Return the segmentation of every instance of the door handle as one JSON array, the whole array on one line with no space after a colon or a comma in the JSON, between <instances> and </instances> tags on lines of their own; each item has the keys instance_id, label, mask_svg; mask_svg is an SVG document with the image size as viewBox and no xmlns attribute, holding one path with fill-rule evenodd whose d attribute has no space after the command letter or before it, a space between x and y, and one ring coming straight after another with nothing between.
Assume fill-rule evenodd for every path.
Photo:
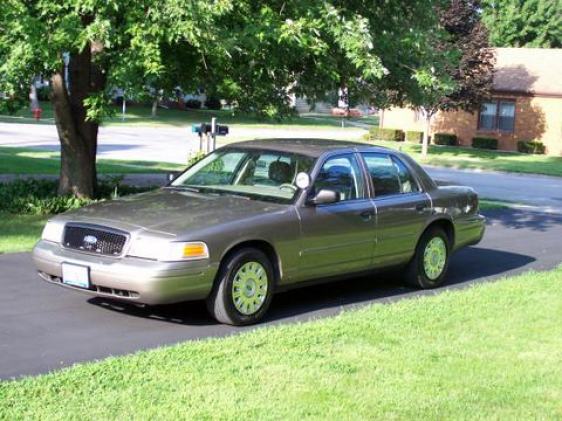
<instances>
[{"instance_id":1,"label":"door handle","mask_svg":"<svg viewBox=\"0 0 562 421\"><path fill-rule=\"evenodd\" d=\"M374 211L364 211L360 213L360 216L363 220L368 221L374 216Z\"/></svg>"}]
</instances>

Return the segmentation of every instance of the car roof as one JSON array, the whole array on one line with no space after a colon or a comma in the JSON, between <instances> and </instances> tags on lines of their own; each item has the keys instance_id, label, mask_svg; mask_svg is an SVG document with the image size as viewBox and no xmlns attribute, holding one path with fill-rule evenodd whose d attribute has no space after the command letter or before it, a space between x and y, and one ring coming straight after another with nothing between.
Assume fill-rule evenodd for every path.
<instances>
[{"instance_id":1,"label":"car roof","mask_svg":"<svg viewBox=\"0 0 562 421\"><path fill-rule=\"evenodd\" d=\"M327 152L341 149L346 150L358 148L364 149L368 149L372 151L389 152L394 150L384 147L357 142L326 139L280 138L274 138L270 139L261 139L232 143L224 148L233 148L254 149L283 152L294 153L308 156L316 158Z\"/></svg>"}]
</instances>

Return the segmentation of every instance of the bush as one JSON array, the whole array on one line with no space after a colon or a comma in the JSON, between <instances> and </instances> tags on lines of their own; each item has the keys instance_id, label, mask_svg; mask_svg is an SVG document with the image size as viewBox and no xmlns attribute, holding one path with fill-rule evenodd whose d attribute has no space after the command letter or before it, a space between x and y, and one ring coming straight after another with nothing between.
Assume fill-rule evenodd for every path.
<instances>
[{"instance_id":1,"label":"bush","mask_svg":"<svg viewBox=\"0 0 562 421\"><path fill-rule=\"evenodd\" d=\"M222 108L222 104L219 98L213 96L209 96L211 97L208 97L204 104L207 109L215 110L219 110Z\"/></svg>"},{"instance_id":2,"label":"bush","mask_svg":"<svg viewBox=\"0 0 562 421\"><path fill-rule=\"evenodd\" d=\"M482 149L490 149L494 150L498 149L498 141L496 138L484 137L474 137L472 140L472 147Z\"/></svg>"},{"instance_id":3,"label":"bush","mask_svg":"<svg viewBox=\"0 0 562 421\"><path fill-rule=\"evenodd\" d=\"M545 154L545 145L539 141L529 140L531 141L517 141L517 149L519 152L531 154Z\"/></svg>"},{"instance_id":4,"label":"bush","mask_svg":"<svg viewBox=\"0 0 562 421\"><path fill-rule=\"evenodd\" d=\"M433 137L433 143L437 145L455 146L458 144L457 137L455 134L445 133L435 133Z\"/></svg>"},{"instance_id":5,"label":"bush","mask_svg":"<svg viewBox=\"0 0 562 421\"><path fill-rule=\"evenodd\" d=\"M423 136L423 132L419 131L406 131L405 134L405 139L407 142L420 143L422 142Z\"/></svg>"},{"instance_id":6,"label":"bush","mask_svg":"<svg viewBox=\"0 0 562 421\"><path fill-rule=\"evenodd\" d=\"M201 101L200 101L196 99L187 99L189 100L185 101L185 107L189 109L200 109L202 105Z\"/></svg>"},{"instance_id":7,"label":"bush","mask_svg":"<svg viewBox=\"0 0 562 421\"><path fill-rule=\"evenodd\" d=\"M0 183L0 211L4 211L16 214L25 214L42 215L62 213L68 210L78 208L100 200L146 191L151 188L141 188L124 185L120 185L121 178L117 177L106 180L102 180L98 182L98 194L96 199L82 199L70 195L66 196L60 196L57 191L59 183L55 180L39 179L16 179L15 181L4 183Z\"/></svg>"},{"instance_id":8,"label":"bush","mask_svg":"<svg viewBox=\"0 0 562 421\"><path fill-rule=\"evenodd\" d=\"M204 158L206 155L205 153L201 151L197 151L197 152L191 154L188 158L187 167L191 167L192 166Z\"/></svg>"},{"instance_id":9,"label":"bush","mask_svg":"<svg viewBox=\"0 0 562 421\"><path fill-rule=\"evenodd\" d=\"M404 141L405 134L402 130L396 129L387 129L374 127L369 130L370 140L398 141L396 142Z\"/></svg>"}]
</instances>

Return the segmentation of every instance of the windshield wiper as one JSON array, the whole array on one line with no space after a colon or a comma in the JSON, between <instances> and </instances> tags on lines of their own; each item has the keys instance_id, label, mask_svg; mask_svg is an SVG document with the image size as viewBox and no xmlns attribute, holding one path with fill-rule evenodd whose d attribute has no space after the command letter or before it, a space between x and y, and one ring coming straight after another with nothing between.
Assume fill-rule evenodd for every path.
<instances>
[{"instance_id":1,"label":"windshield wiper","mask_svg":"<svg viewBox=\"0 0 562 421\"><path fill-rule=\"evenodd\" d=\"M167 186L166 188L182 190L186 190L191 192L200 193L201 191L200 189L193 186L181 185L177 185L175 186Z\"/></svg>"}]
</instances>

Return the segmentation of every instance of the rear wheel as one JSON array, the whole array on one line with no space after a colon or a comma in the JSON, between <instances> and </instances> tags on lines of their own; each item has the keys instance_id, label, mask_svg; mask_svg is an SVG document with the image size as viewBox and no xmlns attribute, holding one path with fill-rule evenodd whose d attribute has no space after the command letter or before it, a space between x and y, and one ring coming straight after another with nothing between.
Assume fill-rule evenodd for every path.
<instances>
[{"instance_id":1,"label":"rear wheel","mask_svg":"<svg viewBox=\"0 0 562 421\"><path fill-rule=\"evenodd\" d=\"M449 240L445 232L441 228L435 227L431 227L423 234L418 243L415 254L408 266L405 277L408 284L415 287L426 289L438 287L443 283L445 279L449 261L450 247Z\"/></svg>"},{"instance_id":2,"label":"rear wheel","mask_svg":"<svg viewBox=\"0 0 562 421\"><path fill-rule=\"evenodd\" d=\"M207 306L210 312L216 320L222 323L234 325L245 325L255 323L261 319L266 312L271 302L274 284L274 272L270 261L262 251L252 248L246 248L237 251L231 255L222 263L215 286L207 301Z\"/></svg>"}]
</instances>

